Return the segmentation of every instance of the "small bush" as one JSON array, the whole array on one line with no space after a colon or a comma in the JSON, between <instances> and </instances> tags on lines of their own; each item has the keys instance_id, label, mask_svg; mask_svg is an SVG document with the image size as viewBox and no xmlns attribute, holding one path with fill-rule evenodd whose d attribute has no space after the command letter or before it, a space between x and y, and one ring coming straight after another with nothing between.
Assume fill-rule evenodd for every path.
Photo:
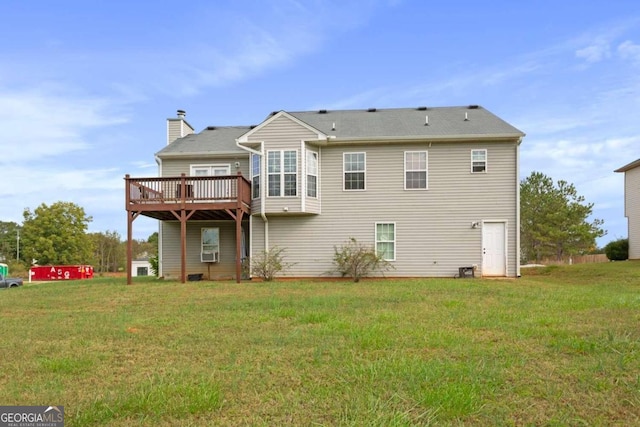
<instances>
[{"instance_id":1,"label":"small bush","mask_svg":"<svg viewBox=\"0 0 640 427\"><path fill-rule=\"evenodd\" d=\"M151 272L152 272L154 276L158 277L159 267L159 260L158 255L154 255L150 257L149 256L149 261L151 268Z\"/></svg>"},{"instance_id":2,"label":"small bush","mask_svg":"<svg viewBox=\"0 0 640 427\"><path fill-rule=\"evenodd\" d=\"M628 260L628 251L629 247L628 243L628 239L618 239L607 244L604 249L606 255L609 260L613 261Z\"/></svg>"},{"instance_id":3,"label":"small bush","mask_svg":"<svg viewBox=\"0 0 640 427\"><path fill-rule=\"evenodd\" d=\"M264 251L253 258L251 267L251 271L253 275L258 277L265 281L272 281L277 274L287 270L295 264L284 262L284 257L283 255L285 248L273 247L268 251Z\"/></svg>"},{"instance_id":4,"label":"small bush","mask_svg":"<svg viewBox=\"0 0 640 427\"><path fill-rule=\"evenodd\" d=\"M335 266L334 271L338 273L343 277L351 277L354 282L359 282L360 279L367 276L375 271L385 271L394 267L391 264L376 253L374 248L357 242L355 238L350 238L349 241L338 248L334 246L334 253L333 262Z\"/></svg>"}]
</instances>

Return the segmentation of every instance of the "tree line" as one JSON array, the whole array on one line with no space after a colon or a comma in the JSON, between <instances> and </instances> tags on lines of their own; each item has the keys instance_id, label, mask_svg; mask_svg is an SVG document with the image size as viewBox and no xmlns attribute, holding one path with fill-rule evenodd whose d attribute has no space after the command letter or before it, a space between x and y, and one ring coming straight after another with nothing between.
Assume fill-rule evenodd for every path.
<instances>
[{"instance_id":1,"label":"tree line","mask_svg":"<svg viewBox=\"0 0 640 427\"><path fill-rule=\"evenodd\" d=\"M43 203L32 211L28 208L23 211L23 224L0 221L0 261L12 265L15 271L26 270L32 265L92 265L96 273L115 272L126 270L126 243L116 231L88 233L88 226L93 217L88 216L82 207L70 202L59 201L49 205ZM134 257L146 256L150 258L157 258L158 246L158 234L154 233L145 240L136 240L132 242Z\"/></svg>"}]
</instances>

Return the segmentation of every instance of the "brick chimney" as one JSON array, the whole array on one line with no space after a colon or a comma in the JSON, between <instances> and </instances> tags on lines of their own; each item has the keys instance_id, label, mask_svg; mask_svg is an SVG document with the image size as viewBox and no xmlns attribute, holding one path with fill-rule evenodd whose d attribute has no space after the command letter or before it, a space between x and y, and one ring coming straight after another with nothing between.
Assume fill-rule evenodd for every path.
<instances>
[{"instance_id":1,"label":"brick chimney","mask_svg":"<svg viewBox=\"0 0 640 427\"><path fill-rule=\"evenodd\" d=\"M178 139L190 134L194 133L194 128L185 120L186 112L183 110L177 110L177 118L167 118L167 145Z\"/></svg>"}]
</instances>

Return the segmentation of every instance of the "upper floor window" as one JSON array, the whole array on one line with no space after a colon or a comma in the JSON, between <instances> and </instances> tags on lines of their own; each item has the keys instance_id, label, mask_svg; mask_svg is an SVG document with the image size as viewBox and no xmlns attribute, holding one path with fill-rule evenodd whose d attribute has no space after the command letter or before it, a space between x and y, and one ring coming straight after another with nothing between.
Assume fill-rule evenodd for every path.
<instances>
[{"instance_id":1,"label":"upper floor window","mask_svg":"<svg viewBox=\"0 0 640 427\"><path fill-rule=\"evenodd\" d=\"M376 223L375 237L376 245L376 254L380 256L387 261L395 261L396 257L396 236L395 223Z\"/></svg>"},{"instance_id":2,"label":"upper floor window","mask_svg":"<svg viewBox=\"0 0 640 427\"><path fill-rule=\"evenodd\" d=\"M253 154L251 156L251 163L252 185L252 198L255 199L260 198L260 172L261 164L260 166L261 158L259 155Z\"/></svg>"},{"instance_id":3,"label":"upper floor window","mask_svg":"<svg viewBox=\"0 0 640 427\"><path fill-rule=\"evenodd\" d=\"M487 171L487 149L481 149L479 150L471 150L471 163L472 173L482 173Z\"/></svg>"},{"instance_id":4,"label":"upper floor window","mask_svg":"<svg viewBox=\"0 0 640 427\"><path fill-rule=\"evenodd\" d=\"M411 151L409 152L405 152L405 189L427 189L427 151Z\"/></svg>"},{"instance_id":5,"label":"upper floor window","mask_svg":"<svg viewBox=\"0 0 640 427\"><path fill-rule=\"evenodd\" d=\"M293 150L286 150L284 151L271 151L267 152L268 194L270 197L293 196L297 196L297 151Z\"/></svg>"},{"instance_id":6,"label":"upper floor window","mask_svg":"<svg viewBox=\"0 0 640 427\"><path fill-rule=\"evenodd\" d=\"M191 176L225 176L230 175L230 164L212 164L210 165L191 165Z\"/></svg>"},{"instance_id":7,"label":"upper floor window","mask_svg":"<svg viewBox=\"0 0 640 427\"><path fill-rule=\"evenodd\" d=\"M306 154L307 186L307 197L317 197L317 191L318 185L317 181L318 173L318 153L313 151L307 150Z\"/></svg>"},{"instance_id":8,"label":"upper floor window","mask_svg":"<svg viewBox=\"0 0 640 427\"><path fill-rule=\"evenodd\" d=\"M343 153L343 162L344 190L365 190L366 154L362 152L357 153Z\"/></svg>"}]
</instances>

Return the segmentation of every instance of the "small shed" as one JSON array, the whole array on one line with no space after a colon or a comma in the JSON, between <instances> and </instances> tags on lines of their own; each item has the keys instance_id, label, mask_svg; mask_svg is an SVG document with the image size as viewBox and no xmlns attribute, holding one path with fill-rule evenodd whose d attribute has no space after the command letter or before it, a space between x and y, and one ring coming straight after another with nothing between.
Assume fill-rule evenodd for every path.
<instances>
[{"instance_id":1,"label":"small shed","mask_svg":"<svg viewBox=\"0 0 640 427\"><path fill-rule=\"evenodd\" d=\"M132 260L131 271L133 277L149 276L153 274L152 271L151 264L148 257L140 258Z\"/></svg>"}]
</instances>

